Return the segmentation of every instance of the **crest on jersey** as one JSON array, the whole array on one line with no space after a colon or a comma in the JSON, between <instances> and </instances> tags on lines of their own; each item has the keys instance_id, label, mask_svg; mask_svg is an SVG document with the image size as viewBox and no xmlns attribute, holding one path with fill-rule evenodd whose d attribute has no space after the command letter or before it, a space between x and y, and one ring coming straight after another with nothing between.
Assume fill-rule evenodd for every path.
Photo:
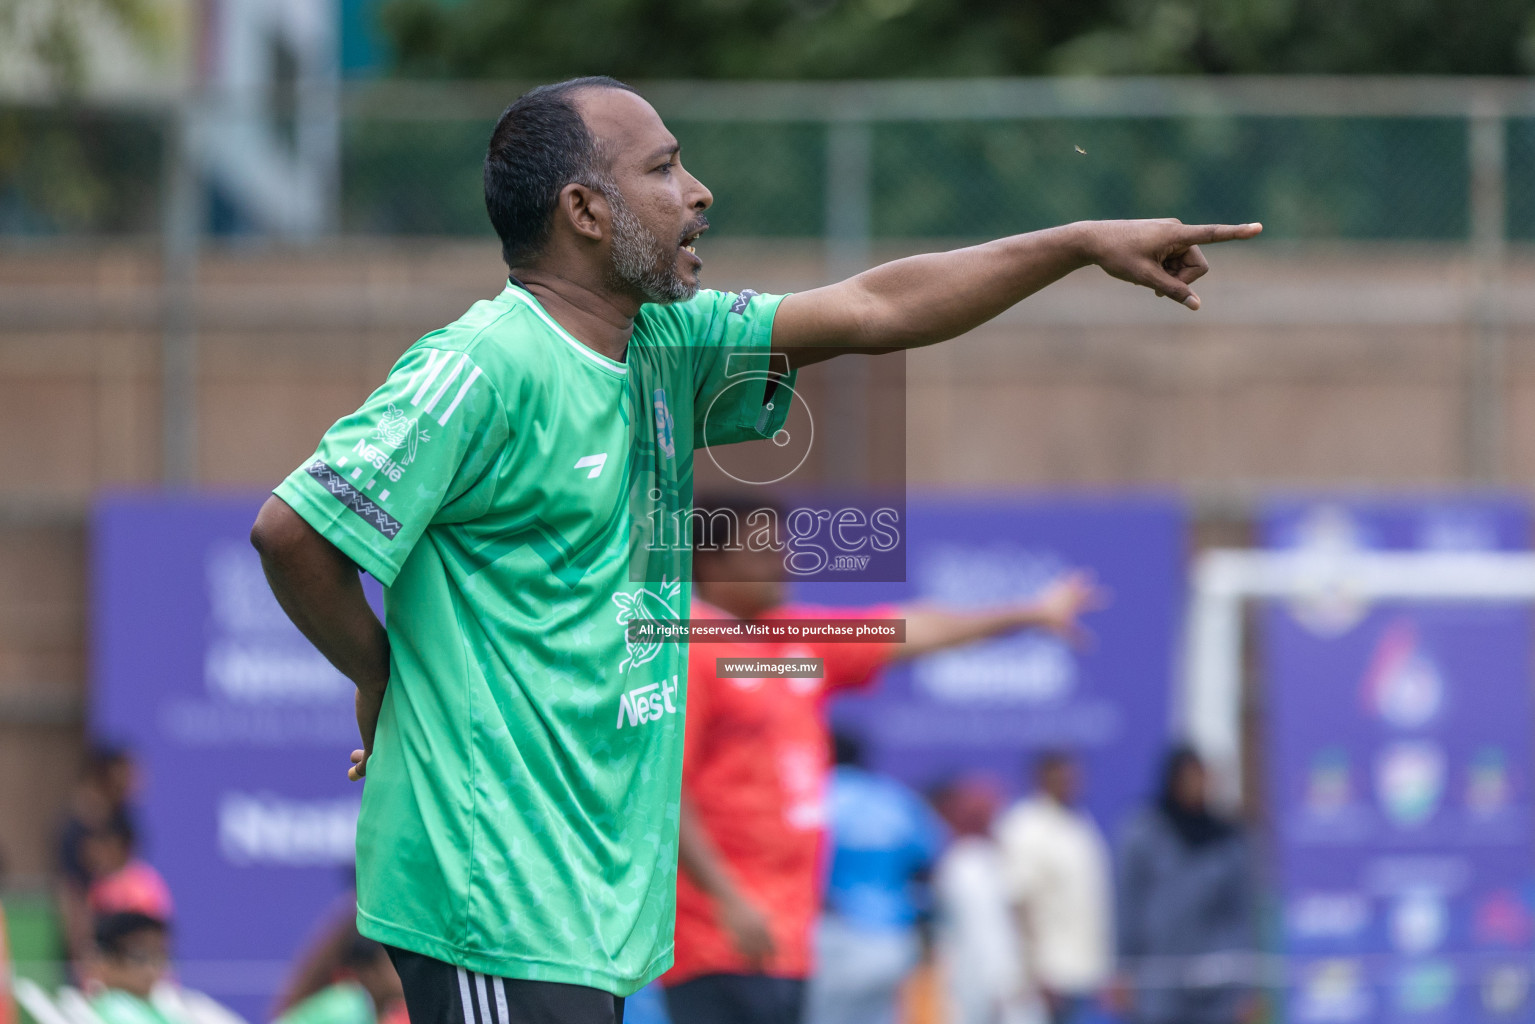
<instances>
[{"instance_id":1,"label":"crest on jersey","mask_svg":"<svg viewBox=\"0 0 1535 1024\"><path fill-rule=\"evenodd\" d=\"M680 594L680 582L672 581L659 584L656 592L643 587L631 593L623 592L613 593L612 599L619 609L616 616L617 623L623 627L634 620L651 619L671 619L677 617L671 602ZM626 644L627 656L619 666L619 671L623 672L632 667L648 663L656 658L663 650L663 641L631 639L626 629Z\"/></svg>"},{"instance_id":2,"label":"crest on jersey","mask_svg":"<svg viewBox=\"0 0 1535 1024\"><path fill-rule=\"evenodd\" d=\"M404 456L397 462L402 466L407 466L415 459L419 442L430 441L430 437L425 431L420 429L418 418L408 417L391 402L371 436L381 443L397 451L404 448Z\"/></svg>"},{"instance_id":3,"label":"crest on jersey","mask_svg":"<svg viewBox=\"0 0 1535 1024\"><path fill-rule=\"evenodd\" d=\"M672 459L675 455L674 420L667 405L664 389L658 388L653 393L653 402L657 431L658 445L665 458Z\"/></svg>"}]
</instances>

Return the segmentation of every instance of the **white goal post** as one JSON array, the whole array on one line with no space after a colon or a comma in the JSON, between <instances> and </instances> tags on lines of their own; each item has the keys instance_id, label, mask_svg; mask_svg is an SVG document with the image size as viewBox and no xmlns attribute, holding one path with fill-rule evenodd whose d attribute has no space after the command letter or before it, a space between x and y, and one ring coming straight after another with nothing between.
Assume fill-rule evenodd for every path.
<instances>
[{"instance_id":1,"label":"white goal post","mask_svg":"<svg viewBox=\"0 0 1535 1024\"><path fill-rule=\"evenodd\" d=\"M1204 552L1196 561L1187 623L1182 686L1176 703L1175 720L1188 740L1215 769L1216 797L1224 807L1236 808L1242 792L1243 605L1250 599L1329 599L1369 601L1382 599L1443 602L1535 602L1535 553L1270 551L1218 549Z\"/></svg>"}]
</instances>

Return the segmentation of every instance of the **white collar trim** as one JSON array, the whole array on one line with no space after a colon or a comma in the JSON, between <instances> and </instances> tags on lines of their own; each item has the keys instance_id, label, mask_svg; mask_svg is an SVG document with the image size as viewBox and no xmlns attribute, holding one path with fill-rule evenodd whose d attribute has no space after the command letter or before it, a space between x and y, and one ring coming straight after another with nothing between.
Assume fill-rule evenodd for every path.
<instances>
[{"instance_id":1,"label":"white collar trim","mask_svg":"<svg viewBox=\"0 0 1535 1024\"><path fill-rule=\"evenodd\" d=\"M627 372L627 365L597 353L588 346L576 339L546 312L534 297L526 291L508 283L505 291L524 304L546 323L556 334L583 356L604 370L626 376Z\"/></svg>"}]
</instances>

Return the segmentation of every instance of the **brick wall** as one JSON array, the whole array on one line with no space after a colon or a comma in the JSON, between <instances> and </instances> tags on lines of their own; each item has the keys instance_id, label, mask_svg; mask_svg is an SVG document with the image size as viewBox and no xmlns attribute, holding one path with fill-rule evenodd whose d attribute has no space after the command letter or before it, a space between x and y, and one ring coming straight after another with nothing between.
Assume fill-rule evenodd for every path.
<instances>
[{"instance_id":1,"label":"brick wall","mask_svg":"<svg viewBox=\"0 0 1535 1024\"><path fill-rule=\"evenodd\" d=\"M906 475L913 486L962 488L1155 486L1176 488L1200 500L1204 538L1240 536L1244 501L1266 489L1297 485L1435 488L1463 483L1466 463L1465 381L1479 303L1468 263L1456 252L1361 248L1289 250L1214 250L1215 274L1198 288L1206 304L1198 315L1085 270L957 343L912 354L907 365ZM48 835L78 762L88 666L87 510L100 489L153 486L160 477L160 268L153 248L130 245L91 247L38 245L0 250L0 529L0 847L18 876L46 869ZM499 289L501 270L493 245L369 240L296 251L257 247L208 251L199 280L198 482L209 487L267 488L307 455L324 427L359 403L409 343ZM1510 320L1502 439L1509 484L1529 488L1535 477L1535 259L1512 264L1500 301ZM720 241L703 245L709 284L772 291L813 287L824 274L818 246ZM834 364L806 372L806 394L819 403L862 379L872 388L891 387L890 373L851 371Z\"/></svg>"}]
</instances>

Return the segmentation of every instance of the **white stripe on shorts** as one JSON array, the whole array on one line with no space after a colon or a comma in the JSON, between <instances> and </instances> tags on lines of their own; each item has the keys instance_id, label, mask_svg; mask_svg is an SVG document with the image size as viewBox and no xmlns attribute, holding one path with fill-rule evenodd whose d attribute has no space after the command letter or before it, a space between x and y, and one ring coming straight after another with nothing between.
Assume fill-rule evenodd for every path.
<instances>
[{"instance_id":1,"label":"white stripe on shorts","mask_svg":"<svg viewBox=\"0 0 1535 1024\"><path fill-rule=\"evenodd\" d=\"M476 1024L473 1017L472 1006L472 998L469 986L467 972L463 967L458 967L457 971L464 1019L464 1024Z\"/></svg>"},{"instance_id":2,"label":"white stripe on shorts","mask_svg":"<svg viewBox=\"0 0 1535 1024\"><path fill-rule=\"evenodd\" d=\"M494 976L492 981L500 1024L510 1024L510 1020L504 983L503 979L499 976Z\"/></svg>"},{"instance_id":3,"label":"white stripe on shorts","mask_svg":"<svg viewBox=\"0 0 1535 1024\"><path fill-rule=\"evenodd\" d=\"M481 974L474 974L475 985L478 998L478 1003L483 1024L493 1024L493 1019L490 1014L485 976Z\"/></svg>"}]
</instances>

